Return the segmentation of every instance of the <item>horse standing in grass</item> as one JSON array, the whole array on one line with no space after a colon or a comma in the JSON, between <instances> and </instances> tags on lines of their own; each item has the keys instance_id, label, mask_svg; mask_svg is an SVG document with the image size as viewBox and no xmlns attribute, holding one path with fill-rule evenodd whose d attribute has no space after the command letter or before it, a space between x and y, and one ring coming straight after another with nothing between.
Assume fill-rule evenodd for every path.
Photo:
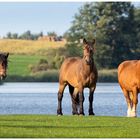
<instances>
[{"instance_id":1,"label":"horse standing in grass","mask_svg":"<svg viewBox=\"0 0 140 140\"><path fill-rule=\"evenodd\" d=\"M6 78L7 74L6 75L8 61L7 60L7 59L9 55L9 53L0 53L0 79L2 80Z\"/></svg>"},{"instance_id":2,"label":"horse standing in grass","mask_svg":"<svg viewBox=\"0 0 140 140\"><path fill-rule=\"evenodd\" d=\"M140 60L132 60L130 61L125 61L119 65L118 70L118 80L121 87L123 91L124 95L125 96L128 108L127 112L127 116L130 117L135 117L137 116L136 109L137 111L138 98L138 94L140 91Z\"/></svg>"},{"instance_id":3,"label":"horse standing in grass","mask_svg":"<svg viewBox=\"0 0 140 140\"><path fill-rule=\"evenodd\" d=\"M63 115L62 110L62 103L63 93L66 86L67 84L69 87L69 89L72 101L72 114L75 115L84 115L84 111L83 107L84 97L83 91L85 87L88 87L90 89L89 96L89 115L94 115L93 108L93 97L96 86L98 75L96 67L94 63L94 61L93 57L95 40L94 40L91 42L89 42L85 39L83 39L83 58L75 57L67 58L63 63L60 69L59 82L58 101L58 105L57 114L59 115ZM79 112L78 110L79 108Z\"/></svg>"}]
</instances>

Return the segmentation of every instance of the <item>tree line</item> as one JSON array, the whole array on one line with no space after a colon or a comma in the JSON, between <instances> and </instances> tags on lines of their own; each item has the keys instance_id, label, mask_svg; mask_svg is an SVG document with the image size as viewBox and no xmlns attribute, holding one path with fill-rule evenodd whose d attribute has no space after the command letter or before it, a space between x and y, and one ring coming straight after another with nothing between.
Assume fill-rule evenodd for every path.
<instances>
[{"instance_id":1,"label":"tree line","mask_svg":"<svg viewBox=\"0 0 140 140\"><path fill-rule=\"evenodd\" d=\"M36 40L40 37L43 36L43 32L37 33L35 34L33 33L29 30L25 31L25 32L21 34L8 32L6 35L7 36L2 38L7 39L19 39L32 40Z\"/></svg>"},{"instance_id":2,"label":"tree line","mask_svg":"<svg viewBox=\"0 0 140 140\"><path fill-rule=\"evenodd\" d=\"M29 30L25 31L25 32L21 34L8 32L5 37L2 38L7 39L16 39L31 40L36 40L40 37L44 36L43 32L37 33L36 34L31 32L32 31ZM53 36L59 38L61 38L61 36L58 36L57 33L56 33L53 31L49 32L47 32L48 37L49 36Z\"/></svg>"},{"instance_id":3,"label":"tree line","mask_svg":"<svg viewBox=\"0 0 140 140\"><path fill-rule=\"evenodd\" d=\"M72 25L69 29L64 35L67 39L69 43L67 44L67 48L70 52L70 55L77 56L77 55L82 56L82 47L80 47L80 40L81 38L85 38L91 40L94 38L96 39L96 42L94 58L99 69L100 68L117 68L120 63L125 60L132 59L140 59L140 9L138 6L136 9L132 3L128 2L90 2L92 3L87 3L83 5L75 15L73 20Z\"/></svg>"}]
</instances>

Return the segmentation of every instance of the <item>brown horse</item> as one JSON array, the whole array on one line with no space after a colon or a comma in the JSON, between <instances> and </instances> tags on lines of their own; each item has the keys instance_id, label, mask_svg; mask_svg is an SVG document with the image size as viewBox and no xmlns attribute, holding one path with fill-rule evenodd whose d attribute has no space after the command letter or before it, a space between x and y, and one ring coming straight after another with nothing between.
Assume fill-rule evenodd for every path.
<instances>
[{"instance_id":1,"label":"brown horse","mask_svg":"<svg viewBox=\"0 0 140 140\"><path fill-rule=\"evenodd\" d=\"M9 55L9 53L0 53L0 76L1 80L5 79L7 75L6 73L7 67L8 62L7 59Z\"/></svg>"},{"instance_id":2,"label":"brown horse","mask_svg":"<svg viewBox=\"0 0 140 140\"><path fill-rule=\"evenodd\" d=\"M122 89L127 102L128 109L127 114L128 117L135 117L137 116L136 109L137 111L138 98L138 94L140 91L140 60L132 60L130 61L125 61L119 65L118 70L118 80L120 85Z\"/></svg>"},{"instance_id":3,"label":"brown horse","mask_svg":"<svg viewBox=\"0 0 140 140\"><path fill-rule=\"evenodd\" d=\"M66 86L67 85L69 86L69 90L71 95L72 101L72 106L73 112L72 110L73 115L77 114L84 115L84 111L83 106L84 98L83 91L85 87L88 87L90 89L89 96L89 115L94 115L93 108L93 97L94 91L96 87L96 83L97 81L98 75L96 67L94 63L93 57L94 49L93 47L95 43L95 39L91 42L87 42L86 39L83 39L83 58L75 57L67 58L63 63L60 70L59 81L58 101L58 105L57 114L59 115L63 115L62 110L62 103L63 93ZM79 114L78 111L78 106L79 108Z\"/></svg>"}]
</instances>

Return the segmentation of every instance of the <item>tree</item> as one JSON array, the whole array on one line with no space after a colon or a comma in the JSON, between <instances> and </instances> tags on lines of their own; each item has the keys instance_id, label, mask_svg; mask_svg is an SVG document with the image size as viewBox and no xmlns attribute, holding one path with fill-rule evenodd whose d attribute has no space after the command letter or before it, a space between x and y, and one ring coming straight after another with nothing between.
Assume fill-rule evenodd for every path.
<instances>
[{"instance_id":1,"label":"tree","mask_svg":"<svg viewBox=\"0 0 140 140\"><path fill-rule=\"evenodd\" d=\"M13 33L12 35L12 39L18 39L18 34L17 33Z\"/></svg>"},{"instance_id":2,"label":"tree","mask_svg":"<svg viewBox=\"0 0 140 140\"><path fill-rule=\"evenodd\" d=\"M11 39L11 32L8 32L6 36L6 38Z\"/></svg>"},{"instance_id":3,"label":"tree","mask_svg":"<svg viewBox=\"0 0 140 140\"><path fill-rule=\"evenodd\" d=\"M32 32L28 30L21 35L20 36L19 38L22 39L31 40L32 38L31 33Z\"/></svg>"},{"instance_id":4,"label":"tree","mask_svg":"<svg viewBox=\"0 0 140 140\"><path fill-rule=\"evenodd\" d=\"M38 37L42 37L43 36L43 32L40 32L38 35Z\"/></svg>"},{"instance_id":5,"label":"tree","mask_svg":"<svg viewBox=\"0 0 140 140\"><path fill-rule=\"evenodd\" d=\"M135 40L133 44L133 46L134 46L132 50L135 55L136 59L140 59L140 5L137 9L136 8L134 14L135 14L134 18L135 17L134 21L135 19L135 35L134 33Z\"/></svg>"},{"instance_id":6,"label":"tree","mask_svg":"<svg viewBox=\"0 0 140 140\"><path fill-rule=\"evenodd\" d=\"M52 36L57 37L57 35L54 31L52 32L47 32L48 37L49 36Z\"/></svg>"},{"instance_id":7,"label":"tree","mask_svg":"<svg viewBox=\"0 0 140 140\"><path fill-rule=\"evenodd\" d=\"M87 3L82 7L80 8L79 13L76 14L72 23L72 24L71 28L67 31L66 36L69 43L68 47L73 46L71 45L79 46L76 44L79 44L79 40L84 37L84 38L90 39L96 38L96 48L95 59L99 67L112 68L116 68L120 62L127 59L134 58L132 50L133 46L135 30L131 27L135 27L134 16L134 8L132 4L128 2L99 2L93 3Z\"/></svg>"}]
</instances>

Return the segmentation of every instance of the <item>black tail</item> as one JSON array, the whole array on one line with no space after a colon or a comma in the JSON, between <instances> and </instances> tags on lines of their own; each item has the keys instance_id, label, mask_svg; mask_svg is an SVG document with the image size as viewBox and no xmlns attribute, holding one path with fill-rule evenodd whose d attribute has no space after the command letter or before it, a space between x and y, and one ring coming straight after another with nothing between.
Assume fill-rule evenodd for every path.
<instances>
[{"instance_id":1,"label":"black tail","mask_svg":"<svg viewBox=\"0 0 140 140\"><path fill-rule=\"evenodd\" d=\"M72 96L74 91L74 87L69 84L69 91L71 96Z\"/></svg>"}]
</instances>

